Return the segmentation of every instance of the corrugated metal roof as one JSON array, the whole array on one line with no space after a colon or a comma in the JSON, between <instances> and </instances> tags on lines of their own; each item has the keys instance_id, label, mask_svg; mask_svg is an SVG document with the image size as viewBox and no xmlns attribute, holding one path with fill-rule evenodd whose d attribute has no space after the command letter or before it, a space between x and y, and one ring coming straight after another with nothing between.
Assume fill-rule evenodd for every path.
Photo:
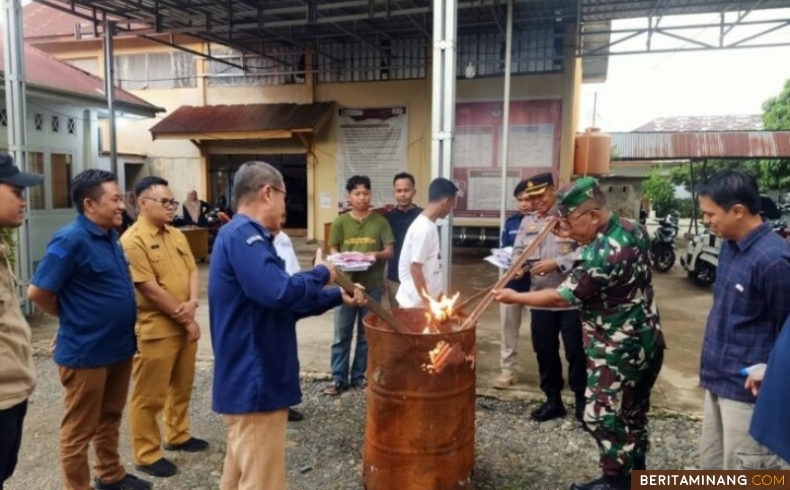
<instances>
[{"instance_id":1,"label":"corrugated metal roof","mask_svg":"<svg viewBox=\"0 0 790 490\"><path fill-rule=\"evenodd\" d=\"M88 97L100 101L107 101L104 92L104 83L102 79L55 58L32 46L25 44L24 49L26 83L31 86L60 91ZM116 102L133 106L151 114L165 111L140 98L117 87L115 91ZM3 74L4 58L3 43L0 39L0 74Z\"/></svg>"},{"instance_id":2,"label":"corrugated metal roof","mask_svg":"<svg viewBox=\"0 0 790 490\"><path fill-rule=\"evenodd\" d=\"M659 117L633 130L635 132L651 132L655 131L664 132L703 131L759 131L764 129L762 115L731 115L709 116L665 117Z\"/></svg>"},{"instance_id":3,"label":"corrugated metal roof","mask_svg":"<svg viewBox=\"0 0 790 490\"><path fill-rule=\"evenodd\" d=\"M23 33L26 40L35 39L39 41L49 39L55 40L62 37L74 39L75 29L75 25L86 22L80 18L35 2L31 2L23 7ZM88 15L92 12L85 9L77 8L78 12Z\"/></svg>"},{"instance_id":4,"label":"corrugated metal roof","mask_svg":"<svg viewBox=\"0 0 790 490\"><path fill-rule=\"evenodd\" d=\"M610 133L612 138L612 150L619 160L643 160L717 158L790 158L790 131L722 131L720 132L648 132Z\"/></svg>"},{"instance_id":5,"label":"corrugated metal roof","mask_svg":"<svg viewBox=\"0 0 790 490\"><path fill-rule=\"evenodd\" d=\"M282 103L272 104L227 105L191 106L181 106L150 129L154 137L161 134L241 132L286 130L287 131L316 131L334 107L334 102L321 102L323 103L301 104Z\"/></svg>"}]
</instances>

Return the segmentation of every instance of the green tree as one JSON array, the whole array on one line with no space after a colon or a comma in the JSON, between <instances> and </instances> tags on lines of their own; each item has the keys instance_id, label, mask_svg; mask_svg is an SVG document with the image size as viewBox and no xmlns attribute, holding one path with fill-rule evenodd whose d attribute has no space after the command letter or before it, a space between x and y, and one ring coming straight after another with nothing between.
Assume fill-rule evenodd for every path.
<instances>
[{"instance_id":1,"label":"green tree","mask_svg":"<svg viewBox=\"0 0 790 490\"><path fill-rule=\"evenodd\" d=\"M751 160L710 159L704 164L700 161L693 162L694 183L697 184L703 181L708 177L721 170L739 170L744 171L752 175L759 180L761 176L761 169L757 161ZM670 175L671 184L683 186L688 192L692 192L692 185L691 175L692 165L688 164L673 169Z\"/></svg>"},{"instance_id":2,"label":"green tree","mask_svg":"<svg viewBox=\"0 0 790 490\"><path fill-rule=\"evenodd\" d=\"M763 103L763 121L764 129L773 131L790 130L790 80L787 80L781 92L778 96L770 98ZM760 184L762 188L774 190L786 190L790 188L790 160L763 160L759 162L760 174Z\"/></svg>"},{"instance_id":3,"label":"green tree","mask_svg":"<svg viewBox=\"0 0 790 490\"><path fill-rule=\"evenodd\" d=\"M674 186L658 168L653 168L650 173L649 177L643 184L643 192L648 197L657 216L663 216L673 209L674 203Z\"/></svg>"}]
</instances>

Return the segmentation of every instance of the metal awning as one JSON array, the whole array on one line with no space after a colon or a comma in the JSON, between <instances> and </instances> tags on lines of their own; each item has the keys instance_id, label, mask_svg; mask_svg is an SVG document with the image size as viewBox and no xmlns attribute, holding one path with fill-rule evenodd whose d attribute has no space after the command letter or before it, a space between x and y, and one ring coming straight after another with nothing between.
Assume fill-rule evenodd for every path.
<instances>
[{"instance_id":1,"label":"metal awning","mask_svg":"<svg viewBox=\"0 0 790 490\"><path fill-rule=\"evenodd\" d=\"M255 140L282 139L313 134L321 130L331 117L334 109L334 102L321 103L303 104L277 103L273 104L182 106L164 118L150 129L153 139L186 139L195 141L214 140Z\"/></svg>"},{"instance_id":2,"label":"metal awning","mask_svg":"<svg viewBox=\"0 0 790 490\"><path fill-rule=\"evenodd\" d=\"M433 24L433 0L250 0L229 2L175 0L33 0L40 4L73 14L93 24L93 35L98 36L100 25L105 15L118 22L119 32L149 37L159 34L186 34L206 42L213 42L263 54L265 45L272 43L294 47L317 46L325 42L355 40L385 51L384 41L398 38L431 37ZM513 27L516 32L541 27L577 24L581 40L577 54L584 57L604 57L611 53L609 47L637 36L647 36L645 51L657 50L650 47L651 36L671 37L689 44L684 49L727 47L748 47L748 42L738 39L728 42L734 28L744 25L763 27L766 34L789 26L790 19L778 19L772 24L767 21L749 21L747 16L751 11L789 7L787 0L514 0ZM505 32L507 0L459 0L457 4L458 34ZM721 28L721 46L715 46L688 37L688 27L669 26L661 19L671 16L704 13L721 14L720 22L708 21L709 26ZM611 27L611 21L630 18L652 18L650 26L614 32Z\"/></svg>"},{"instance_id":3,"label":"metal awning","mask_svg":"<svg viewBox=\"0 0 790 490\"><path fill-rule=\"evenodd\" d=\"M613 149L621 160L646 160L650 161L715 158L735 158L753 159L790 158L790 131L685 131L681 132L647 132L611 133Z\"/></svg>"}]
</instances>

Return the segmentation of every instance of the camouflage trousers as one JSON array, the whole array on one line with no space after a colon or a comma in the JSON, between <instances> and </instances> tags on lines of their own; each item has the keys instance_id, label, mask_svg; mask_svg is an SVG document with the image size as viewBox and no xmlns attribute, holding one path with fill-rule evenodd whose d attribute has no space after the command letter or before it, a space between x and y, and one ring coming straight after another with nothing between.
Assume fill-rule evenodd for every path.
<instances>
[{"instance_id":1,"label":"camouflage trousers","mask_svg":"<svg viewBox=\"0 0 790 490\"><path fill-rule=\"evenodd\" d=\"M650 394L663 364L664 342L650 342L643 344L635 340L618 345L606 344L600 340L588 337L585 341L585 349L587 356L587 381L584 427L594 438L600 450L600 465L604 474L613 476L630 474L635 458L644 457L649 448L647 428L647 416L650 406Z\"/></svg>"}]
</instances>

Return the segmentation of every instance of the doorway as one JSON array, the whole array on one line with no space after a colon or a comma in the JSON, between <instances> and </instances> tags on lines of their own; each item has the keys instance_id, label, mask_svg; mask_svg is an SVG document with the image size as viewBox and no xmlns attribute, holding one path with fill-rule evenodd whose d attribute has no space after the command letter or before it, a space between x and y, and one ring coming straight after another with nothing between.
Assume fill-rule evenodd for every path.
<instances>
[{"instance_id":1,"label":"doorway","mask_svg":"<svg viewBox=\"0 0 790 490\"><path fill-rule=\"evenodd\" d=\"M290 230L298 230L306 234L308 220L307 177L307 159L306 154L209 154L209 197L212 203L216 203L220 196L224 196L229 202L233 202L233 180L236 172L243 163L251 161L262 161L270 164L276 168L282 173L288 196L288 202L286 203L287 219L285 227Z\"/></svg>"}]
</instances>

